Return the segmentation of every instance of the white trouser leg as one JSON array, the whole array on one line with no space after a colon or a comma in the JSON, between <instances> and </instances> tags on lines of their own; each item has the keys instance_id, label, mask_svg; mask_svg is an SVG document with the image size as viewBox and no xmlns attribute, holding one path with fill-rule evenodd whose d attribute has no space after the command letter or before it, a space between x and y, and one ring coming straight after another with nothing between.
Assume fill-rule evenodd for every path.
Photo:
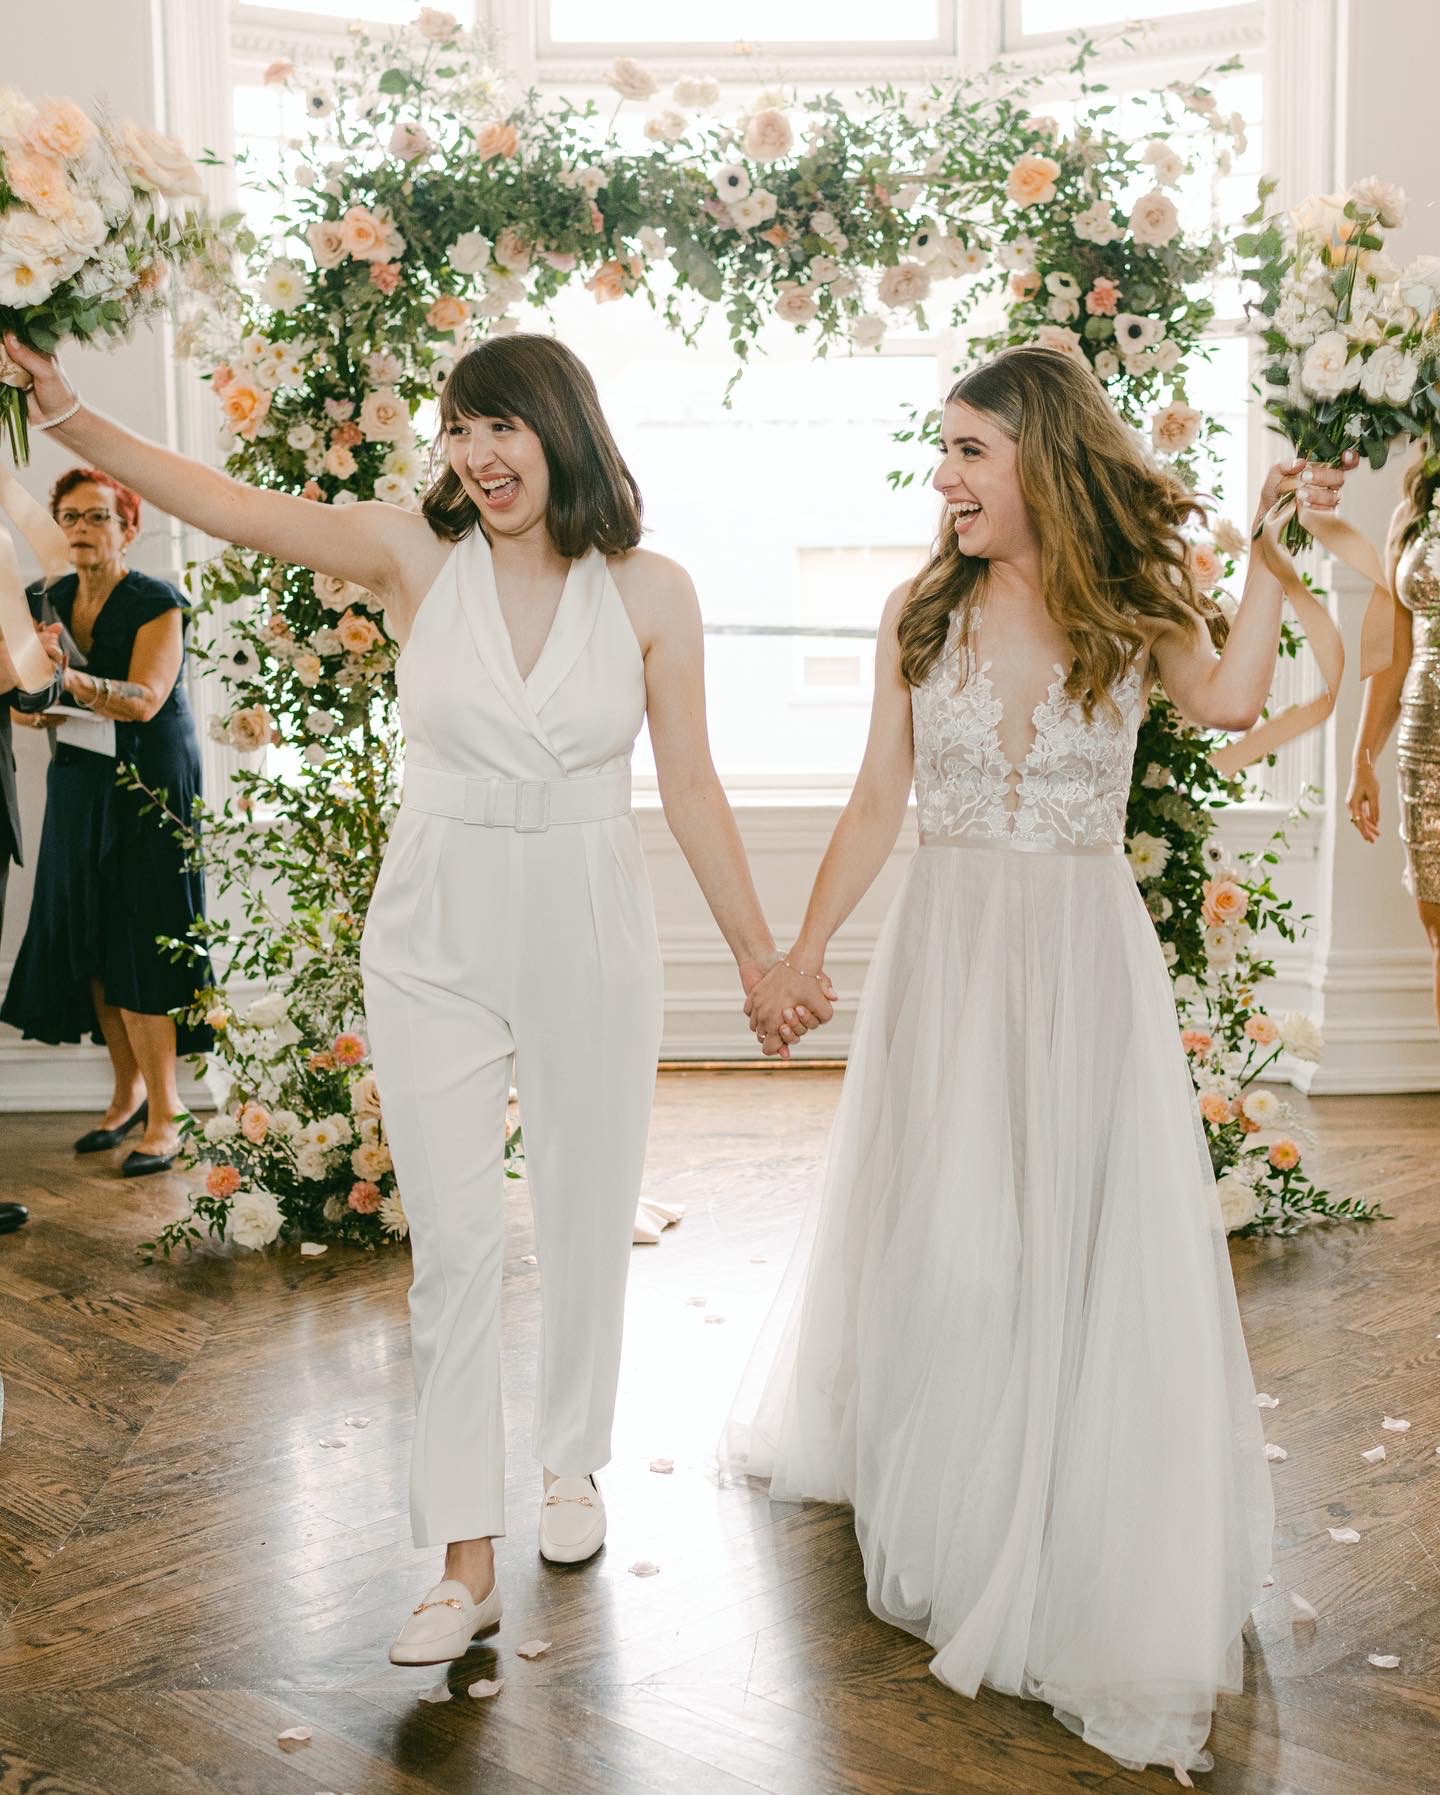
<instances>
[{"instance_id":1,"label":"white trouser leg","mask_svg":"<svg viewBox=\"0 0 1440 1795\"><path fill-rule=\"evenodd\" d=\"M413 1278L409 1297L417 1407L411 1470L411 1514L415 1544L423 1546L504 1534L504 1426L501 1387L500 1311L504 1234L502 1153L505 1108L510 1086L511 1036L504 1021L482 1005L396 969L386 956L384 965L366 965L366 1007L385 1125L410 1226Z\"/></svg>"}]
</instances>

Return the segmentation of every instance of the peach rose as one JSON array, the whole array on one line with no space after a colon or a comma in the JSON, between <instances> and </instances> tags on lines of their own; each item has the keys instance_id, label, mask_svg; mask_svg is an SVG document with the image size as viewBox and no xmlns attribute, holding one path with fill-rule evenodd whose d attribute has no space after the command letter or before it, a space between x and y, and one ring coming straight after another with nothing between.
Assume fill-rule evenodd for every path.
<instances>
[{"instance_id":1,"label":"peach rose","mask_svg":"<svg viewBox=\"0 0 1440 1795\"><path fill-rule=\"evenodd\" d=\"M241 1133L253 1144L258 1145L264 1142L271 1126L271 1118L269 1113L261 1104L249 1103L244 1106L238 1119Z\"/></svg>"},{"instance_id":2,"label":"peach rose","mask_svg":"<svg viewBox=\"0 0 1440 1795\"><path fill-rule=\"evenodd\" d=\"M295 67L291 60L280 58L268 64L263 72L262 81L265 85L283 84L295 73Z\"/></svg>"},{"instance_id":3,"label":"peach rose","mask_svg":"<svg viewBox=\"0 0 1440 1795\"><path fill-rule=\"evenodd\" d=\"M334 1055L328 1050L317 1050L309 1055L306 1062L308 1069L315 1072L331 1071L335 1069L335 1062Z\"/></svg>"},{"instance_id":4,"label":"peach rose","mask_svg":"<svg viewBox=\"0 0 1440 1795\"><path fill-rule=\"evenodd\" d=\"M1221 577L1222 570L1219 557L1214 548L1207 544L1199 543L1191 545L1187 558L1190 572L1195 585L1199 591L1209 591L1217 585Z\"/></svg>"},{"instance_id":5,"label":"peach rose","mask_svg":"<svg viewBox=\"0 0 1440 1795\"><path fill-rule=\"evenodd\" d=\"M627 289L626 271L620 262L612 260L604 263L585 285L594 295L598 303L614 301L623 297Z\"/></svg>"},{"instance_id":6,"label":"peach rose","mask_svg":"<svg viewBox=\"0 0 1440 1795\"><path fill-rule=\"evenodd\" d=\"M346 421L336 426L331 437L332 444L345 447L352 447L363 441L363 432L359 425L351 421Z\"/></svg>"},{"instance_id":7,"label":"peach rose","mask_svg":"<svg viewBox=\"0 0 1440 1795\"><path fill-rule=\"evenodd\" d=\"M459 34L460 26L456 16L443 10L422 6L414 23L414 28L431 43L449 43Z\"/></svg>"},{"instance_id":8,"label":"peach rose","mask_svg":"<svg viewBox=\"0 0 1440 1795\"><path fill-rule=\"evenodd\" d=\"M342 444L336 444L331 446L324 456L324 471L339 480L348 480L357 470L357 463L351 449Z\"/></svg>"},{"instance_id":9,"label":"peach rose","mask_svg":"<svg viewBox=\"0 0 1440 1795\"><path fill-rule=\"evenodd\" d=\"M813 291L809 288L786 282L781 285L774 309L777 317L792 324L803 325L813 321L818 313L818 302Z\"/></svg>"},{"instance_id":10,"label":"peach rose","mask_svg":"<svg viewBox=\"0 0 1440 1795\"><path fill-rule=\"evenodd\" d=\"M365 1073L351 1085L349 1094L352 1113L360 1117L378 1117L381 1113L380 1095L377 1081L374 1073Z\"/></svg>"},{"instance_id":11,"label":"peach rose","mask_svg":"<svg viewBox=\"0 0 1440 1795\"><path fill-rule=\"evenodd\" d=\"M876 294L881 303L893 309L920 305L930 293L931 279L929 271L919 262L907 261L884 269Z\"/></svg>"},{"instance_id":12,"label":"peach rose","mask_svg":"<svg viewBox=\"0 0 1440 1795\"><path fill-rule=\"evenodd\" d=\"M1166 406L1153 417L1151 427L1152 443L1161 454L1176 455L1191 447L1198 436L1203 415L1192 407L1177 401Z\"/></svg>"},{"instance_id":13,"label":"peach rose","mask_svg":"<svg viewBox=\"0 0 1440 1795\"><path fill-rule=\"evenodd\" d=\"M1202 916L1207 927L1215 927L1232 925L1242 921L1248 910L1249 896L1239 885L1230 880L1204 881L1203 889Z\"/></svg>"},{"instance_id":14,"label":"peach rose","mask_svg":"<svg viewBox=\"0 0 1440 1795\"><path fill-rule=\"evenodd\" d=\"M1280 1030L1278 1024L1269 1016L1263 1013L1256 1013L1249 1017L1244 1026L1244 1033L1251 1040L1264 1047L1273 1046L1280 1038Z\"/></svg>"},{"instance_id":15,"label":"peach rose","mask_svg":"<svg viewBox=\"0 0 1440 1795\"><path fill-rule=\"evenodd\" d=\"M1039 346L1064 355L1083 364L1087 363L1081 339L1075 331L1066 326L1055 324L1041 324L1036 331L1035 342Z\"/></svg>"},{"instance_id":16,"label":"peach rose","mask_svg":"<svg viewBox=\"0 0 1440 1795\"><path fill-rule=\"evenodd\" d=\"M1183 1030L1181 1036L1182 1046L1187 1054L1203 1055L1209 1052L1213 1044L1213 1037L1210 1032L1203 1029L1191 1027Z\"/></svg>"},{"instance_id":17,"label":"peach rose","mask_svg":"<svg viewBox=\"0 0 1440 1795\"><path fill-rule=\"evenodd\" d=\"M499 121L492 121L481 128L476 135L476 150L482 162L492 159L509 159L516 156L519 145L518 133L511 123Z\"/></svg>"},{"instance_id":18,"label":"peach rose","mask_svg":"<svg viewBox=\"0 0 1440 1795\"><path fill-rule=\"evenodd\" d=\"M383 223L366 207L354 206L347 211L340 223L340 236L344 252L358 260L389 260L385 245L386 232Z\"/></svg>"},{"instance_id":19,"label":"peach rose","mask_svg":"<svg viewBox=\"0 0 1440 1795\"><path fill-rule=\"evenodd\" d=\"M389 1147L382 1141L362 1141L351 1154L352 1168L360 1179L374 1179L394 1169Z\"/></svg>"},{"instance_id":20,"label":"peach rose","mask_svg":"<svg viewBox=\"0 0 1440 1795\"><path fill-rule=\"evenodd\" d=\"M90 119L77 105L67 100L52 100L41 103L25 134L26 145L40 153L55 156L68 161L78 157L94 137L94 127Z\"/></svg>"},{"instance_id":21,"label":"peach rose","mask_svg":"<svg viewBox=\"0 0 1440 1795\"><path fill-rule=\"evenodd\" d=\"M1012 296L1019 301L1027 301L1037 296L1042 284L1042 279L1039 273L1034 271L1023 271L1012 273L1009 285Z\"/></svg>"},{"instance_id":22,"label":"peach rose","mask_svg":"<svg viewBox=\"0 0 1440 1795\"><path fill-rule=\"evenodd\" d=\"M1204 1121L1212 1127L1218 1128L1227 1124L1232 1120L1230 1104L1223 1096L1215 1092L1205 1092L1199 1096L1199 1109Z\"/></svg>"},{"instance_id":23,"label":"peach rose","mask_svg":"<svg viewBox=\"0 0 1440 1795\"><path fill-rule=\"evenodd\" d=\"M256 705L238 710L228 720L228 732L231 745L242 752L253 752L267 745L271 741L272 723L268 711L262 706Z\"/></svg>"},{"instance_id":24,"label":"peach rose","mask_svg":"<svg viewBox=\"0 0 1440 1795\"><path fill-rule=\"evenodd\" d=\"M350 654L362 654L370 650L380 639L380 632L372 621L348 610L338 621L335 627L343 647Z\"/></svg>"},{"instance_id":25,"label":"peach rose","mask_svg":"<svg viewBox=\"0 0 1440 1795\"><path fill-rule=\"evenodd\" d=\"M401 281L402 271L400 264L392 262L371 262L369 276L372 285L384 294L392 294L398 287Z\"/></svg>"},{"instance_id":26,"label":"peach rose","mask_svg":"<svg viewBox=\"0 0 1440 1795\"><path fill-rule=\"evenodd\" d=\"M782 111L772 108L767 108L751 116L746 125L742 145L745 156L756 162L770 162L784 157L793 146L794 138L792 127Z\"/></svg>"},{"instance_id":27,"label":"peach rose","mask_svg":"<svg viewBox=\"0 0 1440 1795\"><path fill-rule=\"evenodd\" d=\"M409 441L412 434L408 407L393 388L384 387L373 390L367 394L362 404L358 420L367 441Z\"/></svg>"},{"instance_id":28,"label":"peach rose","mask_svg":"<svg viewBox=\"0 0 1440 1795\"><path fill-rule=\"evenodd\" d=\"M359 1064L365 1059L366 1045L362 1037L350 1030L338 1035L332 1043L331 1050L338 1066L351 1067Z\"/></svg>"},{"instance_id":29,"label":"peach rose","mask_svg":"<svg viewBox=\"0 0 1440 1795\"><path fill-rule=\"evenodd\" d=\"M5 178L16 197L43 216L54 219L69 213L72 207L74 196L61 163L52 157L32 153L9 156L6 161Z\"/></svg>"},{"instance_id":30,"label":"peach rose","mask_svg":"<svg viewBox=\"0 0 1440 1795\"><path fill-rule=\"evenodd\" d=\"M237 1168L231 1165L217 1165L211 1167L206 1177L205 1186L208 1195L219 1200L227 1200L239 1190L242 1182L241 1175Z\"/></svg>"},{"instance_id":31,"label":"peach rose","mask_svg":"<svg viewBox=\"0 0 1440 1795\"><path fill-rule=\"evenodd\" d=\"M258 428L268 412L271 402L271 393L238 378L227 384L221 396L222 413L230 430L246 440L254 440Z\"/></svg>"},{"instance_id":32,"label":"peach rose","mask_svg":"<svg viewBox=\"0 0 1440 1795\"><path fill-rule=\"evenodd\" d=\"M369 1180L358 1180L353 1184L348 1197L348 1205L359 1214L371 1214L377 1212L381 1204L382 1194L378 1186Z\"/></svg>"},{"instance_id":33,"label":"peach rose","mask_svg":"<svg viewBox=\"0 0 1440 1795\"><path fill-rule=\"evenodd\" d=\"M511 275L523 275L530 266L532 252L529 242L512 227L506 227L495 240L492 252L492 260Z\"/></svg>"},{"instance_id":34,"label":"peach rose","mask_svg":"<svg viewBox=\"0 0 1440 1795\"><path fill-rule=\"evenodd\" d=\"M1023 208L1053 200L1056 194L1055 182L1061 171L1060 164L1051 158L1033 153L1025 153L1019 158L1009 173L1006 184L1007 195L1014 204Z\"/></svg>"},{"instance_id":35,"label":"peach rose","mask_svg":"<svg viewBox=\"0 0 1440 1795\"><path fill-rule=\"evenodd\" d=\"M160 193L167 198L186 196L202 197L204 189L199 170L181 145L174 139L152 129L128 121L123 128L121 151L124 168L137 185Z\"/></svg>"},{"instance_id":36,"label":"peach rose","mask_svg":"<svg viewBox=\"0 0 1440 1795\"><path fill-rule=\"evenodd\" d=\"M213 390L218 393L222 392L235 378L233 369L226 363L221 363L212 371L211 382Z\"/></svg>"},{"instance_id":37,"label":"peach rose","mask_svg":"<svg viewBox=\"0 0 1440 1795\"><path fill-rule=\"evenodd\" d=\"M307 227L306 236L318 267L326 269L336 266L343 258L346 252L345 236L341 223L335 220L317 220Z\"/></svg>"},{"instance_id":38,"label":"peach rose","mask_svg":"<svg viewBox=\"0 0 1440 1795\"><path fill-rule=\"evenodd\" d=\"M1301 1156L1297 1143L1288 1138L1282 1138L1273 1143L1268 1152L1269 1163L1277 1170L1286 1171L1293 1169L1299 1164Z\"/></svg>"},{"instance_id":39,"label":"peach rose","mask_svg":"<svg viewBox=\"0 0 1440 1795\"><path fill-rule=\"evenodd\" d=\"M454 295L442 294L431 305L425 314L427 324L437 332L456 332L465 325L469 317L469 309L466 302Z\"/></svg>"},{"instance_id":40,"label":"peach rose","mask_svg":"<svg viewBox=\"0 0 1440 1795\"><path fill-rule=\"evenodd\" d=\"M1129 229L1135 241L1142 245L1162 247L1171 243L1179 228L1178 214L1172 199L1158 190L1142 196L1132 209L1129 219Z\"/></svg>"}]
</instances>

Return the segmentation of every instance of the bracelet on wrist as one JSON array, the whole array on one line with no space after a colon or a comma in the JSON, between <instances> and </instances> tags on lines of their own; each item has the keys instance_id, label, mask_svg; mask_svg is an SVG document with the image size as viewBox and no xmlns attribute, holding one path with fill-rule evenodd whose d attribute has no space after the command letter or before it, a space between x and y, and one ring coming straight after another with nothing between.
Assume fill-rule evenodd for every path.
<instances>
[{"instance_id":1,"label":"bracelet on wrist","mask_svg":"<svg viewBox=\"0 0 1440 1795\"><path fill-rule=\"evenodd\" d=\"M53 429L73 418L81 408L81 401L76 395L66 409L50 418L37 417L30 420L31 428L44 431Z\"/></svg>"}]
</instances>

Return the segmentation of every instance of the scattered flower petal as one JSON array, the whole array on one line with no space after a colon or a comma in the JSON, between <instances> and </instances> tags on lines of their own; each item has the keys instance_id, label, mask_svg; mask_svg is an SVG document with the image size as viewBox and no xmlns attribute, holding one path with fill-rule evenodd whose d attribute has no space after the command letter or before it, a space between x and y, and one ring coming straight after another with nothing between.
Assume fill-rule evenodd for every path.
<instances>
[{"instance_id":1,"label":"scattered flower petal","mask_svg":"<svg viewBox=\"0 0 1440 1795\"><path fill-rule=\"evenodd\" d=\"M331 1436L319 1438L318 1444L323 1448L330 1449L337 1449L346 1447L348 1443L344 1438Z\"/></svg>"},{"instance_id":2,"label":"scattered flower petal","mask_svg":"<svg viewBox=\"0 0 1440 1795\"><path fill-rule=\"evenodd\" d=\"M650 1461L649 1468L651 1472L659 1474L672 1474L674 1469L674 1460L667 1458L657 1458Z\"/></svg>"},{"instance_id":3,"label":"scattered flower petal","mask_svg":"<svg viewBox=\"0 0 1440 1795\"><path fill-rule=\"evenodd\" d=\"M538 1265L538 1257L533 1254L523 1255L521 1262L530 1265Z\"/></svg>"},{"instance_id":4,"label":"scattered flower petal","mask_svg":"<svg viewBox=\"0 0 1440 1795\"><path fill-rule=\"evenodd\" d=\"M470 1685L467 1692L470 1697L477 1699L489 1699L497 1695L503 1687L503 1680L480 1679Z\"/></svg>"},{"instance_id":5,"label":"scattered flower petal","mask_svg":"<svg viewBox=\"0 0 1440 1795\"><path fill-rule=\"evenodd\" d=\"M686 1299L687 1306L702 1308L706 1306L707 1300L706 1296L692 1296Z\"/></svg>"},{"instance_id":6,"label":"scattered flower petal","mask_svg":"<svg viewBox=\"0 0 1440 1795\"><path fill-rule=\"evenodd\" d=\"M1374 1464L1384 1461L1386 1457L1386 1449L1382 1444L1361 1453L1362 1459L1368 1463Z\"/></svg>"},{"instance_id":7,"label":"scattered flower petal","mask_svg":"<svg viewBox=\"0 0 1440 1795\"><path fill-rule=\"evenodd\" d=\"M516 1647L517 1655L529 1659L537 1658L551 1649L552 1642L548 1640L532 1639Z\"/></svg>"},{"instance_id":8,"label":"scattered flower petal","mask_svg":"<svg viewBox=\"0 0 1440 1795\"><path fill-rule=\"evenodd\" d=\"M750 1263L755 1264L763 1264L767 1262L767 1256L762 1254L751 1255Z\"/></svg>"},{"instance_id":9,"label":"scattered flower petal","mask_svg":"<svg viewBox=\"0 0 1440 1795\"><path fill-rule=\"evenodd\" d=\"M313 1257L320 1256L328 1251L328 1246L325 1244L306 1241L301 1243L300 1252L302 1256Z\"/></svg>"},{"instance_id":10,"label":"scattered flower petal","mask_svg":"<svg viewBox=\"0 0 1440 1795\"><path fill-rule=\"evenodd\" d=\"M423 1702L437 1704L450 1701L453 1697L447 1683L443 1680L431 1688L419 1691L417 1699Z\"/></svg>"},{"instance_id":11,"label":"scattered flower petal","mask_svg":"<svg viewBox=\"0 0 1440 1795\"><path fill-rule=\"evenodd\" d=\"M1267 1393L1259 1392L1254 1398L1256 1406L1263 1409L1273 1409L1279 1407L1279 1399Z\"/></svg>"},{"instance_id":12,"label":"scattered flower petal","mask_svg":"<svg viewBox=\"0 0 1440 1795\"><path fill-rule=\"evenodd\" d=\"M1273 1575L1267 1575L1262 1582L1262 1588L1272 1588L1275 1584L1275 1579Z\"/></svg>"},{"instance_id":13,"label":"scattered flower petal","mask_svg":"<svg viewBox=\"0 0 1440 1795\"><path fill-rule=\"evenodd\" d=\"M1400 1667L1400 1659L1398 1655L1370 1653L1367 1662L1378 1668L1392 1669Z\"/></svg>"},{"instance_id":14,"label":"scattered flower petal","mask_svg":"<svg viewBox=\"0 0 1440 1795\"><path fill-rule=\"evenodd\" d=\"M710 1312L705 1315L704 1319L706 1323L716 1325L724 1323L725 1319L725 1315L715 1312Z\"/></svg>"},{"instance_id":15,"label":"scattered flower petal","mask_svg":"<svg viewBox=\"0 0 1440 1795\"><path fill-rule=\"evenodd\" d=\"M1282 1447L1273 1443L1267 1443L1265 1447L1265 1457L1272 1462L1279 1462L1288 1459L1288 1452Z\"/></svg>"},{"instance_id":16,"label":"scattered flower petal","mask_svg":"<svg viewBox=\"0 0 1440 1795\"><path fill-rule=\"evenodd\" d=\"M1172 1768L1177 1784L1186 1788L1194 1788L1193 1781L1183 1767L1176 1762Z\"/></svg>"},{"instance_id":17,"label":"scattered flower petal","mask_svg":"<svg viewBox=\"0 0 1440 1795\"><path fill-rule=\"evenodd\" d=\"M286 1752L292 1752L310 1744L312 1737L311 1730L303 1725L284 1730L277 1735L277 1745Z\"/></svg>"},{"instance_id":18,"label":"scattered flower petal","mask_svg":"<svg viewBox=\"0 0 1440 1795\"><path fill-rule=\"evenodd\" d=\"M345 1424L354 1429L363 1429L368 1427L370 1422L368 1417L356 1415L346 1417Z\"/></svg>"},{"instance_id":19,"label":"scattered flower petal","mask_svg":"<svg viewBox=\"0 0 1440 1795\"><path fill-rule=\"evenodd\" d=\"M1362 1536L1354 1528L1345 1528L1332 1528L1328 1529L1331 1539L1337 1543L1358 1543Z\"/></svg>"},{"instance_id":20,"label":"scattered flower petal","mask_svg":"<svg viewBox=\"0 0 1440 1795\"><path fill-rule=\"evenodd\" d=\"M648 1577L658 1574L660 1566L652 1561L642 1560L633 1564L629 1567L629 1573L638 1577Z\"/></svg>"},{"instance_id":21,"label":"scattered flower petal","mask_svg":"<svg viewBox=\"0 0 1440 1795\"><path fill-rule=\"evenodd\" d=\"M1319 1617L1316 1609L1308 1600L1293 1590L1290 1594L1290 1599L1297 1612L1292 1619L1292 1625L1317 1622Z\"/></svg>"},{"instance_id":22,"label":"scattered flower petal","mask_svg":"<svg viewBox=\"0 0 1440 1795\"><path fill-rule=\"evenodd\" d=\"M1407 1419L1393 1418L1387 1415L1382 1419L1382 1428L1388 1431L1403 1433L1409 1431L1412 1423Z\"/></svg>"}]
</instances>

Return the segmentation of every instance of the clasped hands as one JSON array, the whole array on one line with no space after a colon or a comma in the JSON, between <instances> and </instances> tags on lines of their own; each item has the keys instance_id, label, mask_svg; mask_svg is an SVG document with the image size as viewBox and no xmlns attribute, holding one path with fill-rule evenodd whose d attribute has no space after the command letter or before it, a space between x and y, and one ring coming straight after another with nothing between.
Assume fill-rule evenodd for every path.
<instances>
[{"instance_id":1,"label":"clasped hands","mask_svg":"<svg viewBox=\"0 0 1440 1795\"><path fill-rule=\"evenodd\" d=\"M812 1029L831 1021L837 996L824 970L804 971L802 961L777 956L768 966L752 962L740 968L746 995L744 1010L764 1056L788 1058L791 1045Z\"/></svg>"},{"instance_id":2,"label":"clasped hands","mask_svg":"<svg viewBox=\"0 0 1440 1795\"><path fill-rule=\"evenodd\" d=\"M61 627L58 623L34 626L47 655L53 665L63 671L66 666L66 656L60 644ZM54 727L60 719L39 711L26 711L12 705L11 714L13 720L26 727L43 729ZM0 642L0 692L18 686L18 677L11 657Z\"/></svg>"}]
</instances>

